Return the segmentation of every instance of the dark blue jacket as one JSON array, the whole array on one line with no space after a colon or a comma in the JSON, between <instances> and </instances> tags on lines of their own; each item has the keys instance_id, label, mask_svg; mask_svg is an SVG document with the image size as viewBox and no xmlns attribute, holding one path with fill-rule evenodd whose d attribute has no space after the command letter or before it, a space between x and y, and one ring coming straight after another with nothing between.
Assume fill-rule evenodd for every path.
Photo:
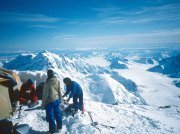
<instances>
[{"instance_id":1,"label":"dark blue jacket","mask_svg":"<svg viewBox=\"0 0 180 134\"><path fill-rule=\"evenodd\" d=\"M64 96L68 95L70 93L70 95L69 98L75 97L74 96L79 96L79 95L82 95L82 89L81 86L77 82L74 81L72 81L72 83L69 86L66 86L66 92ZM71 93L70 92L71 92Z\"/></svg>"}]
</instances>

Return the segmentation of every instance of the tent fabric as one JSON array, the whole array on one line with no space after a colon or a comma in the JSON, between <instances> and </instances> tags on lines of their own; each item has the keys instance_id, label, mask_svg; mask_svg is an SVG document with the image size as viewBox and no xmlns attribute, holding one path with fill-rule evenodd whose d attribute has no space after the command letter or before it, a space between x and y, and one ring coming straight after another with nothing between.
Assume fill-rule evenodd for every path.
<instances>
[{"instance_id":1,"label":"tent fabric","mask_svg":"<svg viewBox=\"0 0 180 134\"><path fill-rule=\"evenodd\" d=\"M4 119L12 115L15 102L16 100L17 102L17 96L16 91L17 93L19 89L20 91L21 82L19 76L15 73L11 71L0 68L0 119Z\"/></svg>"},{"instance_id":2,"label":"tent fabric","mask_svg":"<svg viewBox=\"0 0 180 134\"><path fill-rule=\"evenodd\" d=\"M8 87L1 85L0 86L0 108L1 106L0 111L0 119L3 119L9 117L12 113L12 108L10 100Z\"/></svg>"},{"instance_id":3,"label":"tent fabric","mask_svg":"<svg viewBox=\"0 0 180 134\"><path fill-rule=\"evenodd\" d=\"M15 73L11 71L3 69L4 68L0 68L0 78L10 79L15 83L16 87L16 89L20 90L21 85L21 81L18 75L18 74Z\"/></svg>"},{"instance_id":4,"label":"tent fabric","mask_svg":"<svg viewBox=\"0 0 180 134\"><path fill-rule=\"evenodd\" d=\"M19 75L15 73L13 73L13 77L15 78L17 84L17 88L20 92L21 85L22 85Z\"/></svg>"},{"instance_id":5,"label":"tent fabric","mask_svg":"<svg viewBox=\"0 0 180 134\"><path fill-rule=\"evenodd\" d=\"M4 86L8 88L8 92L9 96L11 102L15 101L15 98L13 92L13 88L14 84L12 80L10 79L5 79L4 80L0 82L0 85ZM4 79L3 78L0 78L0 79ZM0 87L0 89L1 89L1 88Z\"/></svg>"}]
</instances>

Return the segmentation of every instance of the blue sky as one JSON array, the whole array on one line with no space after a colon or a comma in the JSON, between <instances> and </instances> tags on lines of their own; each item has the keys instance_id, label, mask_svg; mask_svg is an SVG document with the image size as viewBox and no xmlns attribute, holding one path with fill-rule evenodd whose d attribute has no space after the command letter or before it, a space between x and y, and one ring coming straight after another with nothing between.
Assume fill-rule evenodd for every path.
<instances>
[{"instance_id":1,"label":"blue sky","mask_svg":"<svg viewBox=\"0 0 180 134\"><path fill-rule=\"evenodd\" d=\"M82 48L105 48L109 47L113 48L130 47L149 47L158 45L165 46L170 46L174 44L180 44L180 0L0 0L0 42L1 50L36 50L51 49Z\"/></svg>"}]
</instances>

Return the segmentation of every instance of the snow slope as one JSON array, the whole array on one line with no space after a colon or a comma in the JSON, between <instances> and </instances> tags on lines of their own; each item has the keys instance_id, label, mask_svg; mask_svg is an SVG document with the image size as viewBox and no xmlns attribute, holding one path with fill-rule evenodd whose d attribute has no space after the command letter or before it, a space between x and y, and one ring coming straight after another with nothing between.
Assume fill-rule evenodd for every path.
<instances>
[{"instance_id":1,"label":"snow slope","mask_svg":"<svg viewBox=\"0 0 180 134\"><path fill-rule=\"evenodd\" d=\"M118 70L118 73L124 77L128 79L130 79L135 82L140 89L141 92L139 92L148 104L153 105L159 106L162 105L176 105L180 106L180 100L178 96L180 95L180 91L178 87L177 87L173 84L173 79L171 78L169 78L161 74L145 71L149 68L153 66L151 65L144 65L132 62L130 66L129 64L129 70Z\"/></svg>"},{"instance_id":2,"label":"snow slope","mask_svg":"<svg viewBox=\"0 0 180 134\"><path fill-rule=\"evenodd\" d=\"M145 102L140 96L136 96L135 93L137 92L129 92L129 90L121 83L120 83L111 77L111 75L104 74L102 75L95 75L89 76L87 80L89 84L89 89L91 94L91 98L95 101L103 102L109 104L122 103L129 104L133 103L134 104L145 104Z\"/></svg>"},{"instance_id":3,"label":"snow slope","mask_svg":"<svg viewBox=\"0 0 180 134\"><path fill-rule=\"evenodd\" d=\"M84 94L85 113L82 115L79 111L75 116L63 117L63 128L62 133L67 134L97 134L101 133L106 134L112 133L113 134L131 134L148 133L152 134L156 133L169 134L180 133L180 128L179 124L180 116L180 89L174 85L175 81L177 84L180 78L170 78L162 74L146 71L150 68L154 67L157 63L156 61L163 56L169 57L169 53L164 52L161 50L159 55L158 51L154 52L141 50L135 51L124 51L106 52L103 55L102 52L93 54L85 53L85 56L76 54L68 56L69 55L63 54L59 55L46 51L36 54L19 55L20 60L15 59L4 65L4 67L16 70L20 76L22 81L24 82L29 78L33 79L37 85L46 80L46 69L51 68L55 71L57 76L61 83L61 87L64 87L62 80L65 77L69 77L78 82L82 86ZM31 110L24 106L23 105L20 119L16 119L17 114L12 120L21 124L28 124L30 127L29 134L44 134L48 133L48 124L45 120L45 111L37 108ZM135 60L140 59L147 54L156 53L156 55L152 58L153 64L150 62L137 63ZM94 122L99 122L96 127L91 125L92 122L88 113L91 113ZM115 66L118 64L123 64L128 68L124 69ZM25 62L28 55L32 55L29 62ZM162 108L165 106L169 106L171 108ZM118 62L111 62L113 61L118 61ZM113 67L111 65L115 63Z\"/></svg>"},{"instance_id":4,"label":"snow slope","mask_svg":"<svg viewBox=\"0 0 180 134\"><path fill-rule=\"evenodd\" d=\"M74 116L63 117L63 123L62 134L108 134L120 134L118 133L127 134L141 134L148 133L152 134L159 133L164 133L169 134L176 133L180 133L179 121L180 113L180 109L174 106L168 109L162 109L155 107L144 105L130 105L126 104L114 105L109 105L88 100L85 100L85 114L78 113ZM21 114L21 118L17 120L14 116L13 122L19 122L22 124L28 124L30 127L28 134L44 134L48 133L48 124L45 120L45 111L38 109L33 110L29 110L24 106ZM90 111L93 121L99 124L95 127L91 125L92 122L88 113Z\"/></svg>"}]
</instances>

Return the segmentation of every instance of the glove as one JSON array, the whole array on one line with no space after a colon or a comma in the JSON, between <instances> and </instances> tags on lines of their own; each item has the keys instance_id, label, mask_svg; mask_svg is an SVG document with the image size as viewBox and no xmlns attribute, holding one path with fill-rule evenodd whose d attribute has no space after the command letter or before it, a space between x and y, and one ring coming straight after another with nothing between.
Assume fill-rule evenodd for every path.
<instances>
[{"instance_id":1,"label":"glove","mask_svg":"<svg viewBox=\"0 0 180 134\"><path fill-rule=\"evenodd\" d=\"M31 100L28 100L27 102L28 106L31 102Z\"/></svg>"}]
</instances>

